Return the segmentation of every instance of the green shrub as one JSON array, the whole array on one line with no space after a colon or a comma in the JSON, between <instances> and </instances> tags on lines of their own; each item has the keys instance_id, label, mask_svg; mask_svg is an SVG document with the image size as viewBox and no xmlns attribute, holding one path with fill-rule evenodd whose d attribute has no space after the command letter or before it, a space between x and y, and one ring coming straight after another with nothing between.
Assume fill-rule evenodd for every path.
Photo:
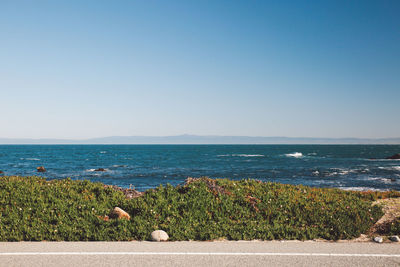
<instances>
[{"instance_id":1,"label":"green shrub","mask_svg":"<svg viewBox=\"0 0 400 267\"><path fill-rule=\"evenodd\" d=\"M388 231L388 235L400 235L400 218L396 218L393 222L390 223Z\"/></svg>"},{"instance_id":2,"label":"green shrub","mask_svg":"<svg viewBox=\"0 0 400 267\"><path fill-rule=\"evenodd\" d=\"M172 240L210 240L224 238L233 240L272 239L296 239L303 240L321 238L333 240L354 238L367 231L383 214L379 206L371 206L371 197L362 193L345 191L337 189L326 189L271 183L264 183L253 180L232 181L225 179L212 180L207 178L193 179L188 184L175 187L168 185L149 190L141 197L127 200L122 193L98 183L86 181L74 181L70 179L48 181L38 177L24 177L6 176L0 178L0 241L41 240L64 240L68 241L79 240L148 240L152 231L158 229L166 230ZM118 205L132 216L131 221L114 219L106 221L102 218Z\"/></svg>"}]
</instances>

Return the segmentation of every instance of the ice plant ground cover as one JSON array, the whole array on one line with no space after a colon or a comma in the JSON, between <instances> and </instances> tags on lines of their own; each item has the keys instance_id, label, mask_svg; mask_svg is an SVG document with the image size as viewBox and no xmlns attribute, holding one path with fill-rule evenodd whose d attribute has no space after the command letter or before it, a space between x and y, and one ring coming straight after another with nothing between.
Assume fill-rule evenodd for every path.
<instances>
[{"instance_id":1,"label":"ice plant ground cover","mask_svg":"<svg viewBox=\"0 0 400 267\"><path fill-rule=\"evenodd\" d=\"M254 180L246 180L234 181L226 179L212 179L206 178L190 179L183 185L175 186L167 185L148 190L138 197L127 199L123 193L101 183L94 183L89 181L65 179L48 181L39 177L0 176L0 241L38 241L42 240L55 241L96 241L149 240L151 231L158 229L166 231L172 240L213 240L217 239L240 240L254 240L292 239L305 240L321 238L329 240L348 239L355 238L368 231L371 227L384 213L379 205L372 206L372 202L378 198L399 197L400 192L359 192L262 182ZM131 214L131 220L105 218L116 205ZM399 227L394 224L390 231L397 234Z\"/></svg>"}]
</instances>

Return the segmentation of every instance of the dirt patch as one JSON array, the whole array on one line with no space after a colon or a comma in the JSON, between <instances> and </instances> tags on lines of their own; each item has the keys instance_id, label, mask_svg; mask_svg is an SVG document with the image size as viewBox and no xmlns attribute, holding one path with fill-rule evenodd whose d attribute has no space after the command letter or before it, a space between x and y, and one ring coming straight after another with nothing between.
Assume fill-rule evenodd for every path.
<instances>
[{"instance_id":1,"label":"dirt patch","mask_svg":"<svg viewBox=\"0 0 400 267\"><path fill-rule=\"evenodd\" d=\"M129 199L141 197L143 194L144 196L144 192L141 192L134 189L123 188L113 185L106 185L103 187L107 188L111 188L117 191L121 191L125 196L126 199Z\"/></svg>"},{"instance_id":2,"label":"dirt patch","mask_svg":"<svg viewBox=\"0 0 400 267\"><path fill-rule=\"evenodd\" d=\"M232 195L232 192L229 191L224 188L224 187L217 185L217 181L215 179L205 178L196 178L188 177L185 181L185 185L198 181L204 181L207 186L213 194L217 195L219 194Z\"/></svg>"},{"instance_id":3,"label":"dirt patch","mask_svg":"<svg viewBox=\"0 0 400 267\"><path fill-rule=\"evenodd\" d=\"M385 214L380 218L370 230L367 235L373 236L374 235L385 234L387 231L389 225L396 220L396 218L400 217L400 198L391 198L387 199L381 199L374 202L373 205L381 205L382 209Z\"/></svg>"}]
</instances>

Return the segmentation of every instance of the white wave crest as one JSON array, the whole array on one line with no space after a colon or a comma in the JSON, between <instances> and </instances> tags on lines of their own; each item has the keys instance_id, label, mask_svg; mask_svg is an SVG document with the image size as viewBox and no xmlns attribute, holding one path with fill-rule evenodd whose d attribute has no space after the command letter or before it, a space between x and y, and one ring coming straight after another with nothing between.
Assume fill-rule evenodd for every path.
<instances>
[{"instance_id":1,"label":"white wave crest","mask_svg":"<svg viewBox=\"0 0 400 267\"><path fill-rule=\"evenodd\" d=\"M336 168L330 169L331 172L327 173L326 176L330 177L340 175L346 175L350 173L356 173L357 171L357 169L349 169L351 170Z\"/></svg>"},{"instance_id":2,"label":"white wave crest","mask_svg":"<svg viewBox=\"0 0 400 267\"><path fill-rule=\"evenodd\" d=\"M394 179L379 177L369 177L365 180L374 181L378 181L382 182L386 184L391 184L396 182L397 180L398 179Z\"/></svg>"},{"instance_id":3,"label":"white wave crest","mask_svg":"<svg viewBox=\"0 0 400 267\"><path fill-rule=\"evenodd\" d=\"M264 157L264 155L258 154L234 154L231 156L246 157Z\"/></svg>"},{"instance_id":4,"label":"white wave crest","mask_svg":"<svg viewBox=\"0 0 400 267\"><path fill-rule=\"evenodd\" d=\"M98 169L88 169L84 171L89 172L94 172L98 174L105 173L105 172L109 173L114 172L109 169L104 168L100 168Z\"/></svg>"},{"instance_id":5,"label":"white wave crest","mask_svg":"<svg viewBox=\"0 0 400 267\"><path fill-rule=\"evenodd\" d=\"M36 161L40 161L40 159L38 158L21 158L21 160L25 160Z\"/></svg>"},{"instance_id":6,"label":"white wave crest","mask_svg":"<svg viewBox=\"0 0 400 267\"><path fill-rule=\"evenodd\" d=\"M385 190L381 190L369 187L337 187L340 189L348 191L383 191Z\"/></svg>"},{"instance_id":7,"label":"white wave crest","mask_svg":"<svg viewBox=\"0 0 400 267\"><path fill-rule=\"evenodd\" d=\"M303 157L303 154L300 152L295 152L293 153L285 154L285 156L290 157L298 158Z\"/></svg>"},{"instance_id":8,"label":"white wave crest","mask_svg":"<svg viewBox=\"0 0 400 267\"><path fill-rule=\"evenodd\" d=\"M392 171L400 171L400 166L393 166L389 167L377 167L380 169Z\"/></svg>"}]
</instances>

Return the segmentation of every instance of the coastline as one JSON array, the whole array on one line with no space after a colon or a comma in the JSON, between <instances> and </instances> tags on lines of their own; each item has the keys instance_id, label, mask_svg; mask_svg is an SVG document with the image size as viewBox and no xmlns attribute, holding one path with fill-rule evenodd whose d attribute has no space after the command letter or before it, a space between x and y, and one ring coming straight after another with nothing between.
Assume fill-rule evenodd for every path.
<instances>
[{"instance_id":1,"label":"coastline","mask_svg":"<svg viewBox=\"0 0 400 267\"><path fill-rule=\"evenodd\" d=\"M342 145L228 145L107 145L95 145L91 146L77 145L59 146L55 145L37 146L23 146L0 146L0 169L6 175L14 175L27 176L39 175L51 179L61 179L69 177L76 180L85 179L128 188L131 183L141 192L168 183L175 186L182 184L187 177L198 177L207 176L215 178L229 178L235 180L246 178L258 179L266 182L273 181L288 184L302 184L307 186L363 190L367 189L384 190L400 190L400 161L384 159L399 152L400 146ZM47 171L43 173L37 173L37 166L43 166ZM106 171L95 171L102 168Z\"/></svg>"}]
</instances>

